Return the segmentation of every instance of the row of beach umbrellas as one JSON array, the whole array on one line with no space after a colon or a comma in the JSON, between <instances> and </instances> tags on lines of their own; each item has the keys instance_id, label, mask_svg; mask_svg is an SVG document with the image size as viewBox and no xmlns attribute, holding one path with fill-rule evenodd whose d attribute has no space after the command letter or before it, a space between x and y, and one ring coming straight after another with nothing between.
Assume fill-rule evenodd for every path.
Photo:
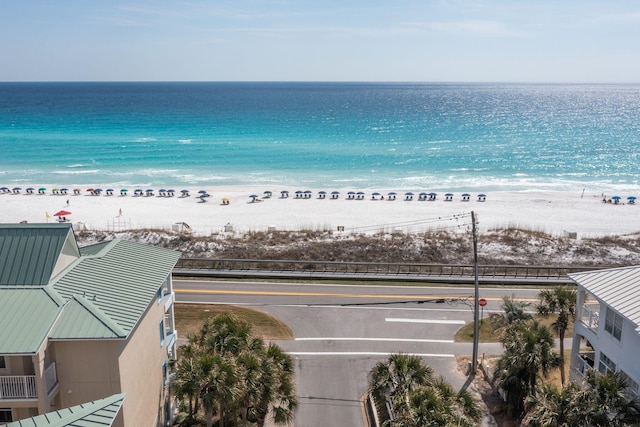
<instances>
[{"instance_id":1,"label":"row of beach umbrellas","mask_svg":"<svg viewBox=\"0 0 640 427\"><path fill-rule=\"evenodd\" d=\"M438 194L434 192L427 193L427 192L414 193L409 191L404 193L404 200L411 201L416 195L418 200L425 200L433 201L437 199ZM368 194L362 191L350 191L346 193L346 200L364 200ZM313 197L313 192L310 190L298 190L293 193L296 199L308 199ZM338 199L341 193L337 191L328 192L324 191L319 191L316 198L323 199L328 196L332 199ZM385 194L378 192L371 192L371 200L385 200ZM394 191L386 193L387 200L396 200L401 194ZM443 195L445 201L452 201L455 196L453 193L447 193ZM461 194L462 201L469 201L472 194L466 193ZM282 198L287 198L291 195L287 189L280 192ZM485 201L487 196L483 192L477 195L479 201ZM262 198L268 198L274 194L270 191L265 191ZM255 202L259 197L256 193L249 196Z\"/></svg>"}]
</instances>

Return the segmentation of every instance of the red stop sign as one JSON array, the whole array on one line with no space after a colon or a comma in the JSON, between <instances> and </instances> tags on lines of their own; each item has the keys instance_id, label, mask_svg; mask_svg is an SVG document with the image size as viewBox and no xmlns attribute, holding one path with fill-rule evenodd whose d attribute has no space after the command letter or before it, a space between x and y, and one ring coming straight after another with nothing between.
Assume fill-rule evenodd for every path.
<instances>
[{"instance_id":1,"label":"red stop sign","mask_svg":"<svg viewBox=\"0 0 640 427\"><path fill-rule=\"evenodd\" d=\"M479 306L483 307L487 305L487 300L483 298L480 298L478 301Z\"/></svg>"}]
</instances>

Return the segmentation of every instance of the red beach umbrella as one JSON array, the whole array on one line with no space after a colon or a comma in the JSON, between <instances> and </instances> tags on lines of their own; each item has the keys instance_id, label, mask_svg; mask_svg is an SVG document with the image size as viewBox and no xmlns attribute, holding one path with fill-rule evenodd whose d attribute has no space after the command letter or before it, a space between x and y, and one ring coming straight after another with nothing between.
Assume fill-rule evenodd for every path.
<instances>
[{"instance_id":1,"label":"red beach umbrella","mask_svg":"<svg viewBox=\"0 0 640 427\"><path fill-rule=\"evenodd\" d=\"M66 216L71 214L71 212L64 210L62 210L54 214L54 216L58 217L62 216Z\"/></svg>"}]
</instances>

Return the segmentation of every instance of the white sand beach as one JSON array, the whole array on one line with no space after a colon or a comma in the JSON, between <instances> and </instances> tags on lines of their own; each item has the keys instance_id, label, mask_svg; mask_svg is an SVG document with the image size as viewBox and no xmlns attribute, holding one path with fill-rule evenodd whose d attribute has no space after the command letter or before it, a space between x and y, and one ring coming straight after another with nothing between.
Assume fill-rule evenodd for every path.
<instances>
[{"instance_id":1,"label":"white sand beach","mask_svg":"<svg viewBox=\"0 0 640 427\"><path fill-rule=\"evenodd\" d=\"M630 204L626 198L635 194L620 194L620 204L603 203L601 194L574 192L487 192L485 201L478 201L478 193L471 193L470 201L463 201L460 193L455 193L451 201L445 201L444 193L440 193L434 201L419 201L417 191L410 202L405 200L404 191L399 191L396 200L389 200L388 191L379 191L385 199L372 200L372 192L365 190L361 200L347 200L347 192L352 189L342 189L338 199L332 199L330 193L323 199L318 197L318 188L307 198L297 198L295 192L300 189L283 187L277 188L237 187L210 187L204 189L211 195L202 203L198 197L198 189L194 189L188 197L181 197L179 192L172 197L156 195L135 197L132 189L123 197L118 188L113 195L91 195L85 187L79 187L80 194L53 195L49 189L45 194L0 193L0 204L3 214L2 222L20 222L39 223L56 221L54 214L64 209L72 213L66 216L76 229L115 230L150 228L169 230L176 228L175 223L187 223L192 233L200 236L232 230L236 232L278 230L336 230L343 227L345 233L408 232L418 232L432 229L467 230L471 223L469 215L472 210L477 214L480 232L495 228L516 227L544 232L557 236L574 231L578 238L628 234L640 231L640 204ZM289 198L280 197L283 190L289 191ZM264 198L264 191L273 191L270 198ZM222 198L229 198L229 204L223 204ZM250 195L259 195L254 203Z\"/></svg>"}]
</instances>

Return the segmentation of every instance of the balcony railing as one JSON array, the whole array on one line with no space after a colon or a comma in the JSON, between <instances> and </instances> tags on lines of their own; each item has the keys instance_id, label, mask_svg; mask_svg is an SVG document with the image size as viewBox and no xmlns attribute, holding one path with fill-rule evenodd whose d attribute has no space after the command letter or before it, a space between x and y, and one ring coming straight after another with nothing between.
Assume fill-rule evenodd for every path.
<instances>
[{"instance_id":1,"label":"balcony railing","mask_svg":"<svg viewBox=\"0 0 640 427\"><path fill-rule=\"evenodd\" d=\"M582 310L581 323L586 327L596 333L598 329L599 323L599 314L600 308L599 304L595 303L596 304L591 303L583 305Z\"/></svg>"},{"instance_id":2,"label":"balcony railing","mask_svg":"<svg viewBox=\"0 0 640 427\"><path fill-rule=\"evenodd\" d=\"M25 376L0 376L0 400L31 399L37 399L37 394L36 379L35 375L29 375Z\"/></svg>"},{"instance_id":3,"label":"balcony railing","mask_svg":"<svg viewBox=\"0 0 640 427\"><path fill-rule=\"evenodd\" d=\"M30 399L38 399L38 393L35 375L23 375L19 376L0 376L0 401L5 400ZM47 388L47 393L51 393L58 384L56 365L54 361L45 369L44 374L45 383Z\"/></svg>"},{"instance_id":4,"label":"balcony railing","mask_svg":"<svg viewBox=\"0 0 640 427\"><path fill-rule=\"evenodd\" d=\"M573 362L573 366L576 373L580 374L580 377L584 377L585 374L588 369L594 369L594 364L595 352L587 352L581 353L575 355Z\"/></svg>"}]
</instances>

